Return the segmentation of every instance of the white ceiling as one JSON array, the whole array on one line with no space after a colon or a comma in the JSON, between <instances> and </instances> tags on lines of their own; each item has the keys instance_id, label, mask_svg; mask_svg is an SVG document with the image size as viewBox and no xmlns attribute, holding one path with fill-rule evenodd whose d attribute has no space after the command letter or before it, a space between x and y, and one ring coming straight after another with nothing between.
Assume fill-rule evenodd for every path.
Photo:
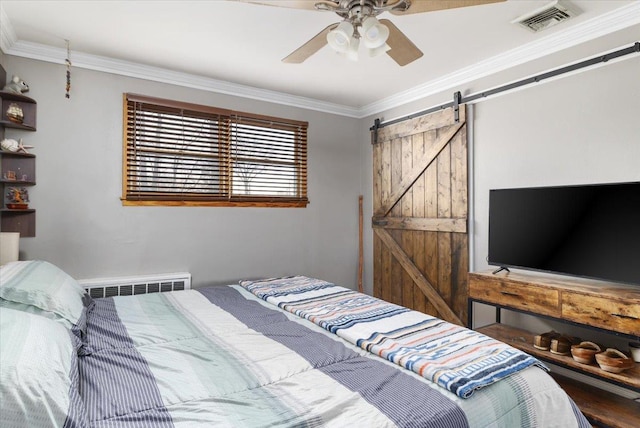
<instances>
[{"instance_id":1,"label":"white ceiling","mask_svg":"<svg viewBox=\"0 0 640 428\"><path fill-rule=\"evenodd\" d=\"M328 25L341 20L335 13L250 4L236 1L21 1L1 0L0 5L0 46L4 53L64 64L66 39L70 41L72 66L93 69L300 106L357 117L364 116L446 87L462 83L471 76L499 71L605 34L640 24L640 0L569 0L582 11L579 16L542 32L534 33L510 22L514 19L547 4L548 0L511 0L501 3L402 16L385 13L379 17L389 19L424 52L424 57L402 68L386 55L374 58L363 57L356 63L335 54L327 45L302 64L284 64L281 60Z\"/></svg>"}]
</instances>

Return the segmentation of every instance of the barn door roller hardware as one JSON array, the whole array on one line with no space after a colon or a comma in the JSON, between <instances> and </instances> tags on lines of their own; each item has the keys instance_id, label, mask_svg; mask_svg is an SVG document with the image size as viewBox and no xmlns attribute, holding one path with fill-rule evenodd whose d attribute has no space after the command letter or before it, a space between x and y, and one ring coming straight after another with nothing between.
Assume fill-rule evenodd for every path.
<instances>
[{"instance_id":1,"label":"barn door roller hardware","mask_svg":"<svg viewBox=\"0 0 640 428\"><path fill-rule=\"evenodd\" d=\"M455 123L459 123L459 106L462 100L462 97L460 91L456 91L453 95L453 101L454 117Z\"/></svg>"},{"instance_id":2,"label":"barn door roller hardware","mask_svg":"<svg viewBox=\"0 0 640 428\"><path fill-rule=\"evenodd\" d=\"M381 122L379 118L376 118L374 121L374 125L372 129L373 132L372 137L372 144L377 144L378 140L378 131Z\"/></svg>"}]
</instances>

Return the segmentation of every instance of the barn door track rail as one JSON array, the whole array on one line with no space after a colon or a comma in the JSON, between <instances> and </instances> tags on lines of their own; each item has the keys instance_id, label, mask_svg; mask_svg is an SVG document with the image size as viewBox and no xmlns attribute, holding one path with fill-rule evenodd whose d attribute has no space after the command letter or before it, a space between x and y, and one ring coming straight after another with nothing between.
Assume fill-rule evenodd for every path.
<instances>
[{"instance_id":1,"label":"barn door track rail","mask_svg":"<svg viewBox=\"0 0 640 428\"><path fill-rule=\"evenodd\" d=\"M468 103L473 101L517 88L535 83L584 68L589 67L628 55L640 53L640 42L635 42L633 45L607 54L597 56L566 66L562 67L524 79L495 88L470 95L466 97L462 97L460 91L454 92L452 101L410 115L384 122L379 119L375 119L374 124L370 129L373 133L373 143L377 142L377 131L381 128L441 110L448 108L453 108L457 124L458 118L459 104Z\"/></svg>"}]
</instances>

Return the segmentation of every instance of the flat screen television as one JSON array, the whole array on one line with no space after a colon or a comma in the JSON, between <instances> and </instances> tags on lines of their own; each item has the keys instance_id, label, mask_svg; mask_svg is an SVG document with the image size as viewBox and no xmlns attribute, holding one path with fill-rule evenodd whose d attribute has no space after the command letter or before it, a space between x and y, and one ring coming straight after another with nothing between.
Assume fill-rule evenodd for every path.
<instances>
[{"instance_id":1,"label":"flat screen television","mask_svg":"<svg viewBox=\"0 0 640 428\"><path fill-rule=\"evenodd\" d=\"M496 189L490 190L489 211L489 238L488 261L490 265L508 268L517 268L640 285L640 182L526 188Z\"/></svg>"}]
</instances>

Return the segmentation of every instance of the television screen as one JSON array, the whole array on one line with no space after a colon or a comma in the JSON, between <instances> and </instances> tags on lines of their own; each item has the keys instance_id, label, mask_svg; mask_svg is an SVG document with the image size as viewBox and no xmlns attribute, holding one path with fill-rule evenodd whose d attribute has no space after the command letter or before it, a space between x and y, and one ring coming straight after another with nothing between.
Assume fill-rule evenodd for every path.
<instances>
[{"instance_id":1,"label":"television screen","mask_svg":"<svg viewBox=\"0 0 640 428\"><path fill-rule=\"evenodd\" d=\"M489 221L489 243L488 260L490 265L536 270L640 285L640 182L627 183L490 190Z\"/></svg>"}]
</instances>

